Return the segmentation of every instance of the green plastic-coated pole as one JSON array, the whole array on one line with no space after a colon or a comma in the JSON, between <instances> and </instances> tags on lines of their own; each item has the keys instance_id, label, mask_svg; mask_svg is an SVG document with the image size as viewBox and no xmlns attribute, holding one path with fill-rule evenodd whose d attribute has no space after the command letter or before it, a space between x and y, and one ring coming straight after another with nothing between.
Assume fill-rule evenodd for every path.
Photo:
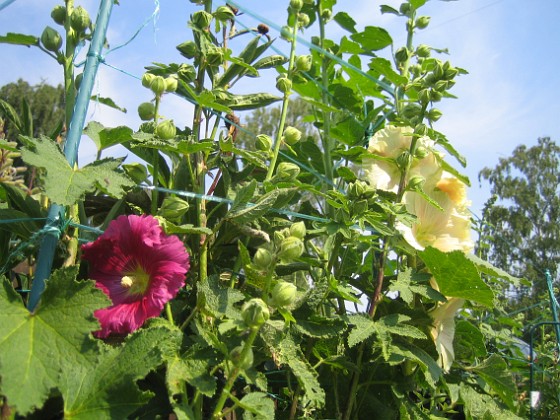
<instances>
[{"instance_id":1,"label":"green plastic-coated pole","mask_svg":"<svg viewBox=\"0 0 560 420\"><path fill-rule=\"evenodd\" d=\"M553 320L556 324L555 325L555 329L557 345L558 350L560 351L560 329L558 313L558 303L555 297L554 292L550 270L546 269L545 274L549 295L550 303L553 316Z\"/></svg>"},{"instance_id":2,"label":"green plastic-coated pole","mask_svg":"<svg viewBox=\"0 0 560 420\"><path fill-rule=\"evenodd\" d=\"M114 0L101 0L92 39L86 60L83 79L78 92L71 121L69 125L64 151L67 160L71 167L75 165L77 158L79 145L82 133L98 67L102 60L101 53L105 40ZM54 203L50 208L47 218L46 226L50 227L43 238L39 252L36 272L29 297L28 306L29 311L34 310L45 287L46 280L50 275L57 244L61 232L57 227L64 218L65 208Z\"/></svg>"}]
</instances>

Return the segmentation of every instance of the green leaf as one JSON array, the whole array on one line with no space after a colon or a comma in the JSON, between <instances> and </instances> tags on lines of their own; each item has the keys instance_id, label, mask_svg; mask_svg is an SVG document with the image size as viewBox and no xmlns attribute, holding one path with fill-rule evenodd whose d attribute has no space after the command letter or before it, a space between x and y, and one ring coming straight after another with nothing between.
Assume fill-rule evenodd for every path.
<instances>
[{"instance_id":1,"label":"green leaf","mask_svg":"<svg viewBox=\"0 0 560 420\"><path fill-rule=\"evenodd\" d=\"M410 4L416 9L420 8L422 6L426 3L427 0L410 0Z\"/></svg>"},{"instance_id":2,"label":"green leaf","mask_svg":"<svg viewBox=\"0 0 560 420\"><path fill-rule=\"evenodd\" d=\"M103 150L117 144L121 144L132 140L133 136L133 130L125 126L114 127L116 128L105 127L98 122L92 121L84 129L84 134L88 136L96 144L98 151Z\"/></svg>"},{"instance_id":3,"label":"green leaf","mask_svg":"<svg viewBox=\"0 0 560 420\"><path fill-rule=\"evenodd\" d=\"M334 16L334 20L344 29L352 33L356 33L357 32L355 27L356 23L355 21L348 13L344 12L339 12Z\"/></svg>"},{"instance_id":4,"label":"green leaf","mask_svg":"<svg viewBox=\"0 0 560 420\"><path fill-rule=\"evenodd\" d=\"M109 107L120 111L124 113L128 112L127 111L126 108L121 107L116 104L113 99L112 99L108 97L100 97L99 95L95 95L91 97L92 102L93 101L98 102Z\"/></svg>"},{"instance_id":5,"label":"green leaf","mask_svg":"<svg viewBox=\"0 0 560 420\"><path fill-rule=\"evenodd\" d=\"M39 45L39 38L31 35L22 34L16 33L8 33L4 36L0 36L0 43L28 46Z\"/></svg>"},{"instance_id":6,"label":"green leaf","mask_svg":"<svg viewBox=\"0 0 560 420\"><path fill-rule=\"evenodd\" d=\"M453 343L456 359L473 361L477 358L485 357L487 353L484 336L480 330L468 321L459 320L456 323Z\"/></svg>"},{"instance_id":7,"label":"green leaf","mask_svg":"<svg viewBox=\"0 0 560 420\"><path fill-rule=\"evenodd\" d=\"M226 106L233 110L249 110L266 106L283 99L281 97L268 93L238 94L232 94L226 91L225 94L220 95L220 97L216 98L216 102ZM218 110L214 105L213 107Z\"/></svg>"},{"instance_id":8,"label":"green leaf","mask_svg":"<svg viewBox=\"0 0 560 420\"><path fill-rule=\"evenodd\" d=\"M350 38L357 42L366 50L371 51L375 51L380 50L392 44L392 39L389 34L385 29L378 27L366 26L363 32L353 33Z\"/></svg>"},{"instance_id":9,"label":"green leaf","mask_svg":"<svg viewBox=\"0 0 560 420\"><path fill-rule=\"evenodd\" d=\"M496 393L509 408L513 410L515 408L516 392L516 386L512 374L508 369L506 362L503 358L496 354L493 354L482 363L472 368Z\"/></svg>"},{"instance_id":10,"label":"green leaf","mask_svg":"<svg viewBox=\"0 0 560 420\"><path fill-rule=\"evenodd\" d=\"M375 325L378 330L384 329L385 330L392 334L403 336L415 339L427 339L425 333L413 326L404 324L412 319L408 316L397 313L393 313L383 317L379 319Z\"/></svg>"},{"instance_id":11,"label":"green leaf","mask_svg":"<svg viewBox=\"0 0 560 420\"><path fill-rule=\"evenodd\" d=\"M241 187L237 192L234 200L230 208L230 212L234 212L239 211L244 209L248 206L252 199L256 191L257 183L255 179L252 179L249 183Z\"/></svg>"},{"instance_id":12,"label":"green leaf","mask_svg":"<svg viewBox=\"0 0 560 420\"><path fill-rule=\"evenodd\" d=\"M388 14L386 13L392 14L396 14L394 15L400 16L400 12L392 7L391 7L387 5L381 5L380 7L382 15L383 14Z\"/></svg>"},{"instance_id":13,"label":"green leaf","mask_svg":"<svg viewBox=\"0 0 560 420\"><path fill-rule=\"evenodd\" d=\"M375 57L369 62L368 67L381 75L385 76L391 82L398 86L406 84L407 79L396 72L393 68L390 61L384 58L379 57Z\"/></svg>"},{"instance_id":14,"label":"green leaf","mask_svg":"<svg viewBox=\"0 0 560 420\"><path fill-rule=\"evenodd\" d=\"M446 296L463 298L472 301L491 307L493 303L493 291L481 279L479 274L473 262L461 251L456 251L445 253L434 248L429 247L418 253L434 277L439 287L441 293Z\"/></svg>"},{"instance_id":15,"label":"green leaf","mask_svg":"<svg viewBox=\"0 0 560 420\"><path fill-rule=\"evenodd\" d=\"M488 275L494 277L500 278L505 280L509 282L516 287L518 287L520 283L520 279L511 275L503 270L480 258L474 254L467 254L467 258L472 261L480 272Z\"/></svg>"},{"instance_id":16,"label":"green leaf","mask_svg":"<svg viewBox=\"0 0 560 420\"><path fill-rule=\"evenodd\" d=\"M312 316L307 319L300 319L294 326L296 330L303 334L311 337L322 338L336 336L342 333L346 326L342 320L333 318L325 318L318 316Z\"/></svg>"},{"instance_id":17,"label":"green leaf","mask_svg":"<svg viewBox=\"0 0 560 420\"><path fill-rule=\"evenodd\" d=\"M243 414L243 419L252 420L267 420L275 418L274 411L274 403L270 397L266 393L260 392L251 392L243 397L238 405L246 411Z\"/></svg>"},{"instance_id":18,"label":"green leaf","mask_svg":"<svg viewBox=\"0 0 560 420\"><path fill-rule=\"evenodd\" d=\"M19 413L24 415L42 406L53 388L59 388L63 366L80 368L91 363L89 359L91 352L97 350L97 342L90 338L89 333L100 328L92 312L106 306L110 303L102 291L94 287L91 281L75 282L76 268L60 270L53 273L42 296L38 307L34 313L29 313L7 279L3 279L0 288L0 370L2 374L2 392Z\"/></svg>"},{"instance_id":19,"label":"green leaf","mask_svg":"<svg viewBox=\"0 0 560 420\"><path fill-rule=\"evenodd\" d=\"M492 397L486 394L479 393L470 386L461 382L459 390L460 399L463 401L465 414L467 420L474 420L478 419L489 420L521 420L522 418L510 411L501 407L494 401Z\"/></svg>"},{"instance_id":20,"label":"green leaf","mask_svg":"<svg viewBox=\"0 0 560 420\"><path fill-rule=\"evenodd\" d=\"M273 68L284 64L288 62L290 59L282 55L272 55L270 56L264 57L255 62L252 66L256 69L262 69Z\"/></svg>"},{"instance_id":21,"label":"green leaf","mask_svg":"<svg viewBox=\"0 0 560 420\"><path fill-rule=\"evenodd\" d=\"M181 395L183 390L182 383L185 381L194 387L205 396L212 397L216 390L216 378L208 373L211 369L211 365L216 357L212 349L207 347L201 348L194 347L189 349L187 353L183 355L174 355L167 363L166 382L171 395Z\"/></svg>"},{"instance_id":22,"label":"green leaf","mask_svg":"<svg viewBox=\"0 0 560 420\"><path fill-rule=\"evenodd\" d=\"M348 346L352 347L356 345L369 338L376 331L375 324L372 319L364 314L354 314L348 316L348 325L354 327L348 335Z\"/></svg>"},{"instance_id":23,"label":"green leaf","mask_svg":"<svg viewBox=\"0 0 560 420\"><path fill-rule=\"evenodd\" d=\"M418 362L419 365L424 374L424 376L429 385L435 388L436 384L443 375L443 371L434 359L430 355L420 348L410 343L404 343L402 342L397 345L391 347L391 357L390 361L399 361L412 360Z\"/></svg>"},{"instance_id":24,"label":"green leaf","mask_svg":"<svg viewBox=\"0 0 560 420\"><path fill-rule=\"evenodd\" d=\"M244 295L241 291L227 287L223 287L220 283L219 276L213 275L206 280L198 283L198 288L199 294L204 300L205 304L204 309L211 313L215 317L221 317L226 316L233 319L241 317L240 316L239 310L233 306L244 299Z\"/></svg>"},{"instance_id":25,"label":"green leaf","mask_svg":"<svg viewBox=\"0 0 560 420\"><path fill-rule=\"evenodd\" d=\"M254 205L250 204L243 208L233 211L228 212L226 218L233 221L237 224L245 224L255 220L269 211L274 205L277 199L280 194L279 190L275 189L265 194L254 203Z\"/></svg>"},{"instance_id":26,"label":"green leaf","mask_svg":"<svg viewBox=\"0 0 560 420\"><path fill-rule=\"evenodd\" d=\"M27 148L22 149L22 157L27 164L46 169L44 181L45 194L54 202L61 205L73 205L87 192L92 191L96 187L100 188L106 193L118 198L124 196L124 189L135 185L124 173L116 172L123 159L106 159L97 161L81 169L72 169L56 143L44 136L39 139L26 138L34 144L34 150Z\"/></svg>"},{"instance_id":27,"label":"green leaf","mask_svg":"<svg viewBox=\"0 0 560 420\"><path fill-rule=\"evenodd\" d=\"M15 127L20 133L24 133L24 128L18 115L17 111L7 102L0 98L0 111Z\"/></svg>"}]
</instances>

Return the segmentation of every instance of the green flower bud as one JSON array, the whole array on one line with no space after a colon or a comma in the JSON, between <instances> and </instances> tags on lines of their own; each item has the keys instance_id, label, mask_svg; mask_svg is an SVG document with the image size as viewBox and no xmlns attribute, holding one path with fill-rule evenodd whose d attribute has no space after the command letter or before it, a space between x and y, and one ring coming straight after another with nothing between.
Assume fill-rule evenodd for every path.
<instances>
[{"instance_id":1,"label":"green flower bud","mask_svg":"<svg viewBox=\"0 0 560 420\"><path fill-rule=\"evenodd\" d=\"M253 258L253 262L258 268L266 270L267 269L272 265L273 261L273 257L271 253L271 252L264 248L258 248Z\"/></svg>"},{"instance_id":2,"label":"green flower bud","mask_svg":"<svg viewBox=\"0 0 560 420\"><path fill-rule=\"evenodd\" d=\"M173 122L173 120L166 120L157 125L156 132L156 133L158 137L164 140L168 140L174 138L176 134L176 128Z\"/></svg>"},{"instance_id":3,"label":"green flower bud","mask_svg":"<svg viewBox=\"0 0 560 420\"><path fill-rule=\"evenodd\" d=\"M145 166L139 163L135 162L136 163L124 164L122 166L125 172L134 182L139 183L145 181L148 177L148 172Z\"/></svg>"},{"instance_id":4,"label":"green flower bud","mask_svg":"<svg viewBox=\"0 0 560 420\"><path fill-rule=\"evenodd\" d=\"M66 7L62 5L56 5L51 12L51 16L55 23L60 24L58 25L63 25L65 24L66 16Z\"/></svg>"},{"instance_id":5,"label":"green flower bud","mask_svg":"<svg viewBox=\"0 0 560 420\"><path fill-rule=\"evenodd\" d=\"M303 28L307 27L310 23L310 17L305 13L298 13L297 20L298 18L298 25ZM329 20L332 13L328 9L323 11L322 15L321 15L324 20ZM326 16L328 13L328 17Z\"/></svg>"},{"instance_id":6,"label":"green flower bud","mask_svg":"<svg viewBox=\"0 0 560 420\"><path fill-rule=\"evenodd\" d=\"M429 130L427 126L425 124L421 123L419 124L417 124L414 129L414 134L418 135L419 136L425 136L428 134Z\"/></svg>"},{"instance_id":7,"label":"green flower bud","mask_svg":"<svg viewBox=\"0 0 560 420\"><path fill-rule=\"evenodd\" d=\"M301 239L294 236L289 236L283 240L280 246L280 250L278 254L281 259L289 261L295 259L299 257L303 254L304 248L304 244Z\"/></svg>"},{"instance_id":8,"label":"green flower bud","mask_svg":"<svg viewBox=\"0 0 560 420\"><path fill-rule=\"evenodd\" d=\"M424 89L419 92L419 98L421 102L425 104L429 102L431 98L430 90L428 89Z\"/></svg>"},{"instance_id":9,"label":"green flower bud","mask_svg":"<svg viewBox=\"0 0 560 420\"><path fill-rule=\"evenodd\" d=\"M209 13L205 11L197 11L191 16L191 20L194 26L199 29L204 29L208 28L212 20L213 16Z\"/></svg>"},{"instance_id":10,"label":"green flower bud","mask_svg":"<svg viewBox=\"0 0 560 420\"><path fill-rule=\"evenodd\" d=\"M177 90L178 84L177 78L174 76L170 76L166 78L165 79L165 91L168 92L174 92Z\"/></svg>"},{"instance_id":11,"label":"green flower bud","mask_svg":"<svg viewBox=\"0 0 560 420\"><path fill-rule=\"evenodd\" d=\"M437 62L434 68L433 73L436 80L438 80L442 79L444 75L444 71L443 66L441 63L442 62Z\"/></svg>"},{"instance_id":12,"label":"green flower bud","mask_svg":"<svg viewBox=\"0 0 560 420\"><path fill-rule=\"evenodd\" d=\"M365 191L365 187L362 182L358 181L357 181L349 185L348 195L350 199L353 199L361 197L364 193Z\"/></svg>"},{"instance_id":13,"label":"green flower bud","mask_svg":"<svg viewBox=\"0 0 560 420\"><path fill-rule=\"evenodd\" d=\"M83 33L86 29L90 27L91 23L90 17L87 11L81 5L73 10L70 19L70 24L73 29L78 33Z\"/></svg>"},{"instance_id":14,"label":"green flower bud","mask_svg":"<svg viewBox=\"0 0 560 420\"><path fill-rule=\"evenodd\" d=\"M397 166L403 170L409 168L412 161L412 158L408 150L406 150L401 153L396 159Z\"/></svg>"},{"instance_id":15,"label":"green flower bud","mask_svg":"<svg viewBox=\"0 0 560 420\"><path fill-rule=\"evenodd\" d=\"M416 27L419 29L424 29L428 26L430 21L430 17L428 16L421 16L416 19L415 26Z\"/></svg>"},{"instance_id":16,"label":"green flower bud","mask_svg":"<svg viewBox=\"0 0 560 420\"><path fill-rule=\"evenodd\" d=\"M281 229L283 230L275 231L274 234L274 243L278 245L287 237L289 236L289 231L285 229Z\"/></svg>"},{"instance_id":17,"label":"green flower bud","mask_svg":"<svg viewBox=\"0 0 560 420\"><path fill-rule=\"evenodd\" d=\"M233 11L230 7L226 6L219 6L213 14L214 18L219 21L224 22L230 21L230 20L234 19L235 15Z\"/></svg>"},{"instance_id":18,"label":"green flower bud","mask_svg":"<svg viewBox=\"0 0 560 420\"><path fill-rule=\"evenodd\" d=\"M300 172L300 168L298 165L288 162L280 162L276 169L276 176L281 180L293 180L298 176Z\"/></svg>"},{"instance_id":19,"label":"green flower bud","mask_svg":"<svg viewBox=\"0 0 560 420\"><path fill-rule=\"evenodd\" d=\"M144 73L142 77L142 86L147 87L145 88L150 88L151 84L155 78L156 77L154 74L150 73Z\"/></svg>"},{"instance_id":20,"label":"green flower bud","mask_svg":"<svg viewBox=\"0 0 560 420\"><path fill-rule=\"evenodd\" d=\"M244 303L241 312L243 320L248 327L259 327L267 321L270 317L270 313L267 305L262 299L258 298L254 298Z\"/></svg>"},{"instance_id":21,"label":"green flower bud","mask_svg":"<svg viewBox=\"0 0 560 420\"><path fill-rule=\"evenodd\" d=\"M353 202L351 206L353 216L354 215L361 215L365 213L368 209L369 206L367 200L361 199L363 200L358 200Z\"/></svg>"},{"instance_id":22,"label":"green flower bud","mask_svg":"<svg viewBox=\"0 0 560 420\"><path fill-rule=\"evenodd\" d=\"M267 152L271 150L273 141L272 140L270 136L263 134L261 134L256 136L256 146L258 150L262 151Z\"/></svg>"},{"instance_id":23,"label":"green flower bud","mask_svg":"<svg viewBox=\"0 0 560 420\"><path fill-rule=\"evenodd\" d=\"M83 73L78 73L80 74L76 75L74 83L75 83L75 88L78 89L80 88L82 80L83 80Z\"/></svg>"},{"instance_id":24,"label":"green flower bud","mask_svg":"<svg viewBox=\"0 0 560 420\"><path fill-rule=\"evenodd\" d=\"M450 80L454 78L459 72L460 71L456 68L450 68L446 70L444 70L443 78L446 80Z\"/></svg>"},{"instance_id":25,"label":"green flower bud","mask_svg":"<svg viewBox=\"0 0 560 420\"><path fill-rule=\"evenodd\" d=\"M409 12L410 14L411 7L410 9L410 4L405 2L400 5L399 11L404 15L408 15Z\"/></svg>"},{"instance_id":26,"label":"green flower bud","mask_svg":"<svg viewBox=\"0 0 560 420\"><path fill-rule=\"evenodd\" d=\"M396 51L395 56L397 62L402 63L406 61L409 57L410 55L408 49L405 47L401 47Z\"/></svg>"},{"instance_id":27,"label":"green flower bud","mask_svg":"<svg viewBox=\"0 0 560 420\"><path fill-rule=\"evenodd\" d=\"M155 107L153 103L149 102L143 102L145 103L141 103L138 107L138 114L141 120L146 121L152 120L154 118L155 114Z\"/></svg>"},{"instance_id":28,"label":"green flower bud","mask_svg":"<svg viewBox=\"0 0 560 420\"><path fill-rule=\"evenodd\" d=\"M290 235L298 238L303 240L306 234L306 227L304 221L293 223L289 228Z\"/></svg>"},{"instance_id":29,"label":"green flower bud","mask_svg":"<svg viewBox=\"0 0 560 420\"><path fill-rule=\"evenodd\" d=\"M179 197L169 196L164 199L164 200L158 214L167 219L172 221L180 219L189 209L189 203Z\"/></svg>"},{"instance_id":30,"label":"green flower bud","mask_svg":"<svg viewBox=\"0 0 560 420\"><path fill-rule=\"evenodd\" d=\"M432 122L438 121L441 117L442 116L442 112L438 109L437 108L433 108L428 111L427 118Z\"/></svg>"},{"instance_id":31,"label":"green flower bud","mask_svg":"<svg viewBox=\"0 0 560 420\"><path fill-rule=\"evenodd\" d=\"M420 146L416 148L415 153L415 157L419 159L422 159L426 157L430 153L428 149L426 147Z\"/></svg>"},{"instance_id":32,"label":"green flower bud","mask_svg":"<svg viewBox=\"0 0 560 420\"><path fill-rule=\"evenodd\" d=\"M300 141L302 134L300 130L294 127L290 126L288 126L284 131L283 137L283 141L287 144L289 145L293 145Z\"/></svg>"},{"instance_id":33,"label":"green flower bud","mask_svg":"<svg viewBox=\"0 0 560 420\"><path fill-rule=\"evenodd\" d=\"M294 300L297 294L297 288L294 284L287 282L283 281L279 281L274 287L271 293L272 297L271 304L275 307L281 308L290 305Z\"/></svg>"},{"instance_id":34,"label":"green flower bud","mask_svg":"<svg viewBox=\"0 0 560 420\"><path fill-rule=\"evenodd\" d=\"M282 39L289 41L291 41L293 37L293 33L292 28L291 28L288 26L283 26L281 29L280 34Z\"/></svg>"},{"instance_id":35,"label":"green flower bud","mask_svg":"<svg viewBox=\"0 0 560 420\"><path fill-rule=\"evenodd\" d=\"M254 362L254 354L252 348L249 348L242 359L243 351L244 346L239 346L235 347L229 354L230 359L235 366L241 369L248 369L252 367Z\"/></svg>"},{"instance_id":36,"label":"green flower bud","mask_svg":"<svg viewBox=\"0 0 560 420\"><path fill-rule=\"evenodd\" d=\"M407 104L403 109L403 116L408 119L411 119L420 115L421 111L421 107L417 104L413 103L409 104Z\"/></svg>"},{"instance_id":37,"label":"green flower bud","mask_svg":"<svg viewBox=\"0 0 560 420\"><path fill-rule=\"evenodd\" d=\"M448 89L448 84L449 82L445 80L440 80L435 83L435 90L439 92L443 92Z\"/></svg>"},{"instance_id":38,"label":"green flower bud","mask_svg":"<svg viewBox=\"0 0 560 420\"><path fill-rule=\"evenodd\" d=\"M196 43L193 41L187 41L180 44L176 47L179 52L187 59L191 59L197 56L199 52Z\"/></svg>"},{"instance_id":39,"label":"green flower bud","mask_svg":"<svg viewBox=\"0 0 560 420\"><path fill-rule=\"evenodd\" d=\"M177 73L177 74L181 80L187 83L194 81L196 77L196 72L195 67L189 64L181 64Z\"/></svg>"},{"instance_id":40,"label":"green flower bud","mask_svg":"<svg viewBox=\"0 0 560 420\"><path fill-rule=\"evenodd\" d=\"M432 102L437 102L441 100L442 98L442 93L438 92L434 90L433 89L430 93L430 98Z\"/></svg>"},{"instance_id":41,"label":"green flower bud","mask_svg":"<svg viewBox=\"0 0 560 420\"><path fill-rule=\"evenodd\" d=\"M208 65L213 66L218 66L224 63L224 52L222 48L216 47L212 45L212 46L209 47L205 57L206 57L206 61Z\"/></svg>"},{"instance_id":42,"label":"green flower bud","mask_svg":"<svg viewBox=\"0 0 560 420\"><path fill-rule=\"evenodd\" d=\"M303 6L303 0L290 0L290 4L289 5L290 9L296 12L300 10Z\"/></svg>"},{"instance_id":43,"label":"green flower bud","mask_svg":"<svg viewBox=\"0 0 560 420\"><path fill-rule=\"evenodd\" d=\"M155 95L159 96L164 93L166 87L166 83L164 78L161 76L155 76L150 85L150 88Z\"/></svg>"},{"instance_id":44,"label":"green flower bud","mask_svg":"<svg viewBox=\"0 0 560 420\"><path fill-rule=\"evenodd\" d=\"M282 74L277 77L276 82L276 87L280 92L285 93L291 91L292 85L292 81L284 74Z\"/></svg>"},{"instance_id":45,"label":"green flower bud","mask_svg":"<svg viewBox=\"0 0 560 420\"><path fill-rule=\"evenodd\" d=\"M144 132L142 133L154 134L156 130L156 125L154 121L149 121L151 122L146 122L141 124L139 128L139 131Z\"/></svg>"},{"instance_id":46,"label":"green flower bud","mask_svg":"<svg viewBox=\"0 0 560 420\"><path fill-rule=\"evenodd\" d=\"M295 64L295 66L297 70L306 72L310 70L312 66L312 59L311 55L301 55L297 57Z\"/></svg>"},{"instance_id":47,"label":"green flower bud","mask_svg":"<svg viewBox=\"0 0 560 420\"><path fill-rule=\"evenodd\" d=\"M419 175L414 175L409 179L407 187L411 190L422 189L422 187L425 182L425 178Z\"/></svg>"},{"instance_id":48,"label":"green flower bud","mask_svg":"<svg viewBox=\"0 0 560 420\"><path fill-rule=\"evenodd\" d=\"M46 49L52 52L57 52L62 45L62 39L60 34L54 29L48 26L44 30L41 36L41 42Z\"/></svg>"},{"instance_id":49,"label":"green flower bud","mask_svg":"<svg viewBox=\"0 0 560 420\"><path fill-rule=\"evenodd\" d=\"M416 55L419 57L425 57L423 58L429 57L431 52L431 48L428 46L424 44L422 44L418 46L416 50Z\"/></svg>"}]
</instances>

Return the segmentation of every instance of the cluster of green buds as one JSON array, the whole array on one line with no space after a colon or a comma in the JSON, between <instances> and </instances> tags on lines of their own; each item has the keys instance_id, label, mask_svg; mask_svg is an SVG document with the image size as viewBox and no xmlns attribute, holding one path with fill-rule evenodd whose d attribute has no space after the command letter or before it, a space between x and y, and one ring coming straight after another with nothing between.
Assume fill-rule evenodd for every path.
<instances>
[{"instance_id":1,"label":"cluster of green buds","mask_svg":"<svg viewBox=\"0 0 560 420\"><path fill-rule=\"evenodd\" d=\"M147 88L151 90L156 96L160 96L166 92L172 92L176 91L178 84L178 79L174 76L169 76L165 78L162 76L158 76L148 72L145 72L142 78L142 85Z\"/></svg>"},{"instance_id":2,"label":"cluster of green buds","mask_svg":"<svg viewBox=\"0 0 560 420\"><path fill-rule=\"evenodd\" d=\"M6 142L0 138L0 183L3 183L24 188L24 180L22 174L27 169L24 167L13 167L14 159L20 157L20 153L17 150L17 144L14 142ZM3 121L0 119L0 132L2 132L3 125Z\"/></svg>"},{"instance_id":3,"label":"cluster of green buds","mask_svg":"<svg viewBox=\"0 0 560 420\"><path fill-rule=\"evenodd\" d=\"M345 212L343 208L337 209L339 212L339 218L343 221L350 221L352 217L358 217L364 214L372 204L376 202L377 195L376 190L367 183L357 179L355 182L349 184L348 191L348 212Z\"/></svg>"},{"instance_id":4,"label":"cluster of green buds","mask_svg":"<svg viewBox=\"0 0 560 420\"><path fill-rule=\"evenodd\" d=\"M277 250L277 255L280 260L287 262L293 261L301 256L304 251L304 241L306 234L306 229L304 221L293 223L289 228L285 228L274 233L274 245Z\"/></svg>"}]
</instances>

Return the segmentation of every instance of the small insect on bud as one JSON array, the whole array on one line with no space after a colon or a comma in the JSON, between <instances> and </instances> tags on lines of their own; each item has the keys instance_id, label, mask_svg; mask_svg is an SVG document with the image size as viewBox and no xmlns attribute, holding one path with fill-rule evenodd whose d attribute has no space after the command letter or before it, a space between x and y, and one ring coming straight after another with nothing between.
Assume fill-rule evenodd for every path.
<instances>
[{"instance_id":1,"label":"small insect on bud","mask_svg":"<svg viewBox=\"0 0 560 420\"><path fill-rule=\"evenodd\" d=\"M267 152L271 150L272 146L272 140L270 136L262 134L256 136L256 146L259 151Z\"/></svg>"},{"instance_id":2,"label":"small insect on bud","mask_svg":"<svg viewBox=\"0 0 560 420\"><path fill-rule=\"evenodd\" d=\"M175 92L177 89L178 85L178 81L176 77L174 76L170 76L166 78L165 79L165 91L168 92Z\"/></svg>"},{"instance_id":3,"label":"small insect on bud","mask_svg":"<svg viewBox=\"0 0 560 420\"><path fill-rule=\"evenodd\" d=\"M419 29L424 29L428 26L430 21L430 17L428 16L421 16L416 19L415 26L416 27Z\"/></svg>"},{"instance_id":4,"label":"small insect on bud","mask_svg":"<svg viewBox=\"0 0 560 420\"><path fill-rule=\"evenodd\" d=\"M264 248L258 248L253 258L253 263L259 268L265 270L269 268L272 265L273 261L273 257L271 253L271 252Z\"/></svg>"},{"instance_id":5,"label":"small insect on bud","mask_svg":"<svg viewBox=\"0 0 560 420\"><path fill-rule=\"evenodd\" d=\"M241 312L243 320L248 327L259 327L263 324L268 320L270 316L270 312L267 305L262 299L258 298L254 298L244 303Z\"/></svg>"},{"instance_id":6,"label":"small insect on bud","mask_svg":"<svg viewBox=\"0 0 560 420\"><path fill-rule=\"evenodd\" d=\"M86 9L79 5L76 9L74 9L70 17L70 24L73 29L78 33L82 33L91 26L91 20L89 15Z\"/></svg>"},{"instance_id":7,"label":"small insect on bud","mask_svg":"<svg viewBox=\"0 0 560 420\"><path fill-rule=\"evenodd\" d=\"M265 24L262 24L262 23L258 25L257 28L258 33L262 35L266 35L269 31L269 27Z\"/></svg>"},{"instance_id":8,"label":"small insect on bud","mask_svg":"<svg viewBox=\"0 0 560 420\"><path fill-rule=\"evenodd\" d=\"M165 90L166 86L166 84L165 79L161 76L155 76L150 85L150 88L155 95L159 96L163 94Z\"/></svg>"},{"instance_id":9,"label":"small insect on bud","mask_svg":"<svg viewBox=\"0 0 560 420\"><path fill-rule=\"evenodd\" d=\"M146 121L152 120L154 118L155 114L155 107L153 103L149 102L143 102L145 103L141 103L138 107L138 114L141 120Z\"/></svg>"},{"instance_id":10,"label":"small insect on bud","mask_svg":"<svg viewBox=\"0 0 560 420\"><path fill-rule=\"evenodd\" d=\"M213 15L215 19L222 22L226 22L232 20L235 16L235 14L231 7L227 6L220 6L214 11Z\"/></svg>"},{"instance_id":11,"label":"small insect on bud","mask_svg":"<svg viewBox=\"0 0 560 420\"><path fill-rule=\"evenodd\" d=\"M176 134L176 128L174 124L173 120L166 120L158 124L156 131L157 136L162 139L164 140L168 140L174 138Z\"/></svg>"},{"instance_id":12,"label":"small insect on bud","mask_svg":"<svg viewBox=\"0 0 560 420\"><path fill-rule=\"evenodd\" d=\"M66 7L62 5L56 5L51 12L51 17L54 21L56 23L60 25L64 25L66 18Z\"/></svg>"},{"instance_id":13,"label":"small insect on bud","mask_svg":"<svg viewBox=\"0 0 560 420\"><path fill-rule=\"evenodd\" d=\"M235 348L229 353L230 359L235 366L241 369L248 369L252 367L254 362L254 354L252 348L249 348L243 356L243 350L244 346L235 346Z\"/></svg>"},{"instance_id":14,"label":"small insect on bud","mask_svg":"<svg viewBox=\"0 0 560 420\"><path fill-rule=\"evenodd\" d=\"M213 18L212 14L209 13L205 11L197 11L191 16L191 20L194 26L199 29L204 29L208 28Z\"/></svg>"},{"instance_id":15,"label":"small insect on bud","mask_svg":"<svg viewBox=\"0 0 560 420\"><path fill-rule=\"evenodd\" d=\"M302 134L300 130L294 127L290 126L288 126L285 130L283 136L283 140L286 144L291 145L293 145L300 141Z\"/></svg>"},{"instance_id":16,"label":"small insect on bud","mask_svg":"<svg viewBox=\"0 0 560 420\"><path fill-rule=\"evenodd\" d=\"M272 297L271 304L275 307L280 308L285 307L291 304L294 300L297 294L297 288L294 284L284 281L279 281L274 287L271 293Z\"/></svg>"},{"instance_id":17,"label":"small insect on bud","mask_svg":"<svg viewBox=\"0 0 560 420\"><path fill-rule=\"evenodd\" d=\"M306 72L310 70L312 66L312 57L309 55L301 55L297 57L295 64L295 66L297 70Z\"/></svg>"},{"instance_id":18,"label":"small insect on bud","mask_svg":"<svg viewBox=\"0 0 560 420\"><path fill-rule=\"evenodd\" d=\"M289 236L283 240L280 246L280 250L278 254L281 259L289 261L295 259L299 257L303 254L304 249L304 245L301 239L294 236Z\"/></svg>"},{"instance_id":19,"label":"small insect on bud","mask_svg":"<svg viewBox=\"0 0 560 420\"><path fill-rule=\"evenodd\" d=\"M276 78L276 87L280 92L285 93L291 91L292 85L292 81L284 74L281 75Z\"/></svg>"},{"instance_id":20,"label":"small insect on bud","mask_svg":"<svg viewBox=\"0 0 560 420\"><path fill-rule=\"evenodd\" d=\"M154 74L150 73L144 73L144 75L142 77L142 86L147 87L145 88L150 88L151 85L156 76Z\"/></svg>"},{"instance_id":21,"label":"small insect on bud","mask_svg":"<svg viewBox=\"0 0 560 420\"><path fill-rule=\"evenodd\" d=\"M160 209L158 213L163 217L171 221L180 219L189 209L189 203L182 199L178 197L168 196L164 200Z\"/></svg>"},{"instance_id":22,"label":"small insect on bud","mask_svg":"<svg viewBox=\"0 0 560 420\"><path fill-rule=\"evenodd\" d=\"M295 223L291 225L289 229L290 235L298 238L303 240L306 234L306 227L304 222L300 221Z\"/></svg>"},{"instance_id":23,"label":"small insect on bud","mask_svg":"<svg viewBox=\"0 0 560 420\"><path fill-rule=\"evenodd\" d=\"M277 165L276 171L276 176L281 180L293 180L298 176L300 172L300 168L298 165L288 162L282 162Z\"/></svg>"},{"instance_id":24,"label":"small insect on bud","mask_svg":"<svg viewBox=\"0 0 560 420\"><path fill-rule=\"evenodd\" d=\"M197 56L199 51L197 46L195 42L193 41L187 41L178 45L176 48L185 58L190 59L191 59Z\"/></svg>"},{"instance_id":25,"label":"small insect on bud","mask_svg":"<svg viewBox=\"0 0 560 420\"><path fill-rule=\"evenodd\" d=\"M41 42L46 49L52 52L57 52L62 45L62 39L60 34L54 29L48 26L44 30L41 36Z\"/></svg>"}]
</instances>

